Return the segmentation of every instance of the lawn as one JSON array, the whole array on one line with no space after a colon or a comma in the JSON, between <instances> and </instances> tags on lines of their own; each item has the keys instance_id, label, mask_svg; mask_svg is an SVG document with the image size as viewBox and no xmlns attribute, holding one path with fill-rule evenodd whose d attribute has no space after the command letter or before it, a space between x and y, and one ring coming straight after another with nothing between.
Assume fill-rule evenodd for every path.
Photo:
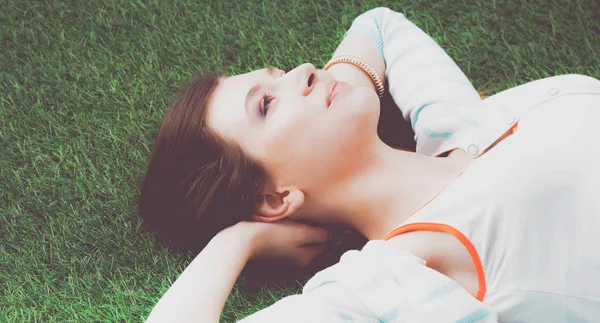
<instances>
[{"instance_id":1,"label":"lawn","mask_svg":"<svg viewBox=\"0 0 600 323\"><path fill-rule=\"evenodd\" d=\"M600 77L600 2L593 0L482 1L468 0L425 1L421 0L359 1L219 1L193 0L20 1L0 0L0 282L0 322L142 322L154 305L195 255L172 252L143 230L135 209L138 189L159 123L177 88L196 72L220 70L233 74L269 66L287 69L308 61L320 67L326 62L355 16L371 8L384 5L402 13L431 35L454 58L477 88L491 94L528 81L559 74L576 73ZM264 307L288 293L298 291L303 281L290 281L285 284L251 286L243 282L235 288L223 311L222 322L232 322Z\"/></svg>"}]
</instances>

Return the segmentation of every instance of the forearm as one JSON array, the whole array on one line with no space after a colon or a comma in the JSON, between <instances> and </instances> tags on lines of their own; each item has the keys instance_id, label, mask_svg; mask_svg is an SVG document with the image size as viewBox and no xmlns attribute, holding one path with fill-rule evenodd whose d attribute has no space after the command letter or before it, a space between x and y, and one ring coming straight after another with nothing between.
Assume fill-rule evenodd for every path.
<instances>
[{"instance_id":1,"label":"forearm","mask_svg":"<svg viewBox=\"0 0 600 323\"><path fill-rule=\"evenodd\" d=\"M416 151L428 155L437 155L460 146L454 134L467 131L478 124L473 117L474 111L478 110L482 104L481 98L468 79L456 64L434 40L400 13L392 11L387 8L377 8L365 12L354 20L348 32L359 34L369 41L379 52L385 64L385 74L390 95L402 112L403 116L411 125L415 134Z\"/></svg>"},{"instance_id":2,"label":"forearm","mask_svg":"<svg viewBox=\"0 0 600 323\"><path fill-rule=\"evenodd\" d=\"M218 322L225 302L237 278L241 272L250 256L249 241L243 235L237 234L231 230L225 230L214 237L198 256L192 261L176 281L162 297L156 305L148 318L146 322Z\"/></svg>"}]
</instances>

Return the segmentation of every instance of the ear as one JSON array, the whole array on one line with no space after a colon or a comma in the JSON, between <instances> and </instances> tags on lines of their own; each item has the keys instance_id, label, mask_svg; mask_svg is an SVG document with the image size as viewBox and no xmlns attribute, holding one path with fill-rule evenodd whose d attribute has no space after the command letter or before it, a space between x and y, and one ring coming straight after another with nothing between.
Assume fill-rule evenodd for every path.
<instances>
[{"instance_id":1,"label":"ear","mask_svg":"<svg viewBox=\"0 0 600 323\"><path fill-rule=\"evenodd\" d=\"M277 192L271 192L263 194L263 198L254 211L252 217L255 221L264 222L274 222L286 218L298 210L304 204L304 193L298 189L294 188L292 189L288 189L281 193Z\"/></svg>"}]
</instances>

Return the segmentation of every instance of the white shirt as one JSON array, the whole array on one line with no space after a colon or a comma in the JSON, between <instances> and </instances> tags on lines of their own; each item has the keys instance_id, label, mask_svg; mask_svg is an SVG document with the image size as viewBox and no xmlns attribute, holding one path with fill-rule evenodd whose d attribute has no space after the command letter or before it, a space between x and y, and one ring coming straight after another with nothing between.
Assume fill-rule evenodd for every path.
<instances>
[{"instance_id":1,"label":"white shirt","mask_svg":"<svg viewBox=\"0 0 600 323\"><path fill-rule=\"evenodd\" d=\"M413 215L391 234L422 230L459 231L455 235L466 247L473 246L472 259L478 271L480 296L484 303L499 313L500 322L600 322L600 189L600 152L596 148L600 132L600 82L596 82L596 94L563 96L537 104L521 113L517 132L505 139L472 163L467 170L430 202ZM564 114L568 106L568 117Z\"/></svg>"},{"instance_id":2,"label":"white shirt","mask_svg":"<svg viewBox=\"0 0 600 323\"><path fill-rule=\"evenodd\" d=\"M453 228L469 242L480 261L483 283L482 304L460 287L433 302L428 298L414 298L415 294L435 294L446 283L451 286L451 279L432 280L432 271L421 262L388 248L384 241L370 241L362 251L348 251L337 264L320 272L307 283L302 295L290 296L247 318L244 322L429 322L486 322L499 320L503 322L577 322L600 321L600 252L594 254L594 246L600 246L600 201L600 173L593 165L600 165L599 153L593 149L599 135L594 126L600 122L600 80L580 75L558 76L524 84L482 100L466 77L444 51L427 35L403 16L386 8L376 8L356 18L348 32L359 33L378 47L386 62L386 72L390 93L414 129L418 153L437 155L456 148L462 148L477 159L467 171L431 202L399 227L425 221ZM518 131L486 153L482 153L518 121ZM399 314L393 317L384 315L386 306L390 312L397 305ZM371 282L354 289L352 281ZM396 258L397 270L389 266L389 258ZM409 268L420 269L419 275L403 268ZM396 287L394 298L387 294ZM398 283L411 279L412 284Z\"/></svg>"}]
</instances>

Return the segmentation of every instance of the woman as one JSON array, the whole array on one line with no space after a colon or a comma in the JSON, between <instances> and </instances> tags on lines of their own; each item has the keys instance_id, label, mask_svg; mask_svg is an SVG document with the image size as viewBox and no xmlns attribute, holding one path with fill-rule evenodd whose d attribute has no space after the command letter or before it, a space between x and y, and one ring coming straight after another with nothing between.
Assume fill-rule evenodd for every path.
<instances>
[{"instance_id":1,"label":"woman","mask_svg":"<svg viewBox=\"0 0 600 323\"><path fill-rule=\"evenodd\" d=\"M142 190L139 213L171 240L204 248L154 308L149 321L216 321L237 276L249 259L278 259L306 266L321 251L329 236L326 230L298 222L338 224L356 230L371 240L362 251L349 251L338 264L320 272L308 282L302 295L291 296L249 317L247 321L356 322L492 321L531 322L593 321L600 318L599 254L594 250L600 228L600 203L595 195L600 189L600 154L589 151L597 136L595 124L600 118L600 81L579 74L548 78L511 89L483 101L450 58L428 37L401 14L380 7L358 17L334 54L334 59L350 53L362 62L348 58L321 71L306 63L289 72L267 69L236 76L195 81L164 118ZM417 153L393 149L380 141L376 133L379 110L378 92L385 73L390 93L415 131ZM568 107L569 123L562 121Z\"/></svg>"}]
</instances>

